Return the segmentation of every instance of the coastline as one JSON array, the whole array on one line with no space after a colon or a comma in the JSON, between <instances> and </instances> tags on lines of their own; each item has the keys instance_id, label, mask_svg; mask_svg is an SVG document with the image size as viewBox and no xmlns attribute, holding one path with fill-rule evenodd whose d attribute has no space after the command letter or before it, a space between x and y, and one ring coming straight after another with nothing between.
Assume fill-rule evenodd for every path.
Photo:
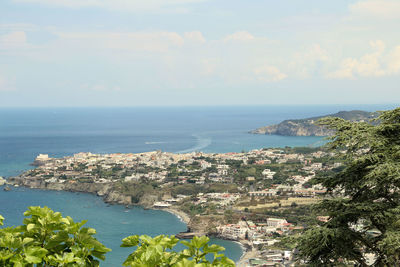
<instances>
[{"instance_id":1,"label":"coastline","mask_svg":"<svg viewBox=\"0 0 400 267\"><path fill-rule=\"evenodd\" d=\"M116 202L118 201L111 201L103 196L105 195L100 195L96 192L80 190L76 190L76 188L68 188L70 189L62 188L54 188L45 186L33 187L23 183L17 183L13 182L7 183L13 187L17 187L19 186L35 190L35 189L39 190L52 191L75 192L79 193L95 195L96 197L100 197L103 201L103 202L111 205L132 206L138 206L144 209L161 210L172 214L184 223L185 223L187 227L190 222L190 216L184 212L174 208L158 209L151 206L131 204L121 203ZM228 240L239 244L241 249L241 255L237 263L238 265L242 260L247 255L248 251L246 248L246 244L240 241ZM227 240L223 238L217 237L218 239Z\"/></svg>"},{"instance_id":2,"label":"coastline","mask_svg":"<svg viewBox=\"0 0 400 267\"><path fill-rule=\"evenodd\" d=\"M240 266L245 267L247 263L246 263L248 259L253 258L254 258L258 251L250 250L246 247L246 243L242 241L236 241L222 238L224 240L228 240L232 242L236 243L240 246L241 250L241 254L242 254L238 261L236 262L236 266L238 267ZM183 222L187 225L189 224L190 220L190 219L189 215L182 211L176 209L170 208L166 208L168 209L159 209L170 213L175 215L177 217ZM222 239L220 237L216 237L220 239Z\"/></svg>"},{"instance_id":3,"label":"coastline","mask_svg":"<svg viewBox=\"0 0 400 267\"><path fill-rule=\"evenodd\" d=\"M243 252L243 254L239 260L236 264L237 267L244 267L248 266L248 260L252 258L256 258L258 254L258 251L256 250L247 250Z\"/></svg>"},{"instance_id":4,"label":"coastline","mask_svg":"<svg viewBox=\"0 0 400 267\"><path fill-rule=\"evenodd\" d=\"M189 224L190 220L190 216L182 211L172 208L169 208L165 209L159 209L157 210L162 210L170 213L174 215L180 219L183 222L187 225Z\"/></svg>"}]
</instances>

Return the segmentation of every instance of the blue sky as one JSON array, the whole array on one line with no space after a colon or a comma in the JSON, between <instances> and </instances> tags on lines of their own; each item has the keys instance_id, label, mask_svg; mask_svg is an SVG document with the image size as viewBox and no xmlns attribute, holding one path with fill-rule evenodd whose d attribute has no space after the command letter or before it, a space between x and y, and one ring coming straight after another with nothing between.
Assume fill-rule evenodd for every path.
<instances>
[{"instance_id":1,"label":"blue sky","mask_svg":"<svg viewBox=\"0 0 400 267\"><path fill-rule=\"evenodd\" d=\"M1 0L0 5L0 106L91 106L214 105L323 104L365 104L400 103L400 98L400 7L400 0L295 0L262 0L252 1L218 0Z\"/></svg>"}]
</instances>

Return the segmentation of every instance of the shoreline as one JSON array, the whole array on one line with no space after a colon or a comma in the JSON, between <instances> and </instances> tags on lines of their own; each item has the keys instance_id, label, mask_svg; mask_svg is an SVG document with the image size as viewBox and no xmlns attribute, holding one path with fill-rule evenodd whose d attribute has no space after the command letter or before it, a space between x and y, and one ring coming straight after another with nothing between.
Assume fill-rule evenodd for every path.
<instances>
[{"instance_id":1,"label":"shoreline","mask_svg":"<svg viewBox=\"0 0 400 267\"><path fill-rule=\"evenodd\" d=\"M104 203L112 205L128 206L135 207L140 207L144 209L157 210L167 212L174 215L188 227L190 220L190 216L184 212L173 208L159 209L152 207L147 207L143 205L132 205L134 204L127 205L119 203L112 202L106 201L103 197L99 195L95 192L80 191L70 190L62 190L39 187L39 188L34 187L30 187L23 184L7 183L14 188L22 187L27 188L32 190L55 191L59 191L73 193L78 193L89 194L93 195L102 199ZM241 249L241 255L238 261L235 263L239 264L248 252L244 243L237 241L216 237L217 238L223 240L228 240L239 244ZM1 189L4 186L0 186Z\"/></svg>"},{"instance_id":2,"label":"shoreline","mask_svg":"<svg viewBox=\"0 0 400 267\"><path fill-rule=\"evenodd\" d=\"M160 210L168 212L174 215L184 223L187 225L189 224L190 220L190 216L184 212L176 209L170 208L166 208L168 209L157 209L155 210Z\"/></svg>"},{"instance_id":3,"label":"shoreline","mask_svg":"<svg viewBox=\"0 0 400 267\"><path fill-rule=\"evenodd\" d=\"M248 262L249 259L256 258L258 254L258 251L256 250L249 250L245 252L244 253L237 263L236 264L237 267L244 267L248 266L249 263Z\"/></svg>"},{"instance_id":4,"label":"shoreline","mask_svg":"<svg viewBox=\"0 0 400 267\"><path fill-rule=\"evenodd\" d=\"M253 250L249 250L244 242L222 238L217 236L215 237L221 240L226 240L232 242L233 242L239 245L241 250L241 255L239 259L235 262L237 266L246 266L245 263L247 260L254 257L253 252ZM159 209L157 210L162 210L170 213L174 215L180 219L181 221L187 225L190 221L190 219L189 215L182 211L176 209L170 208L166 208L168 209ZM254 252L258 252L256 251L254 251Z\"/></svg>"}]
</instances>

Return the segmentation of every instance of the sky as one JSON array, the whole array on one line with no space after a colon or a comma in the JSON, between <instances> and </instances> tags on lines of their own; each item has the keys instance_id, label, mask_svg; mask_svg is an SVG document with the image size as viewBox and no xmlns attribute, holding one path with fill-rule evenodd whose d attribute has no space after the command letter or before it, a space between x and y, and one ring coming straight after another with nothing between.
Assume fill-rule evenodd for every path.
<instances>
[{"instance_id":1,"label":"sky","mask_svg":"<svg viewBox=\"0 0 400 267\"><path fill-rule=\"evenodd\" d=\"M400 104L400 0L213 0L0 0L0 107L133 106L241 105L324 104Z\"/></svg>"}]
</instances>

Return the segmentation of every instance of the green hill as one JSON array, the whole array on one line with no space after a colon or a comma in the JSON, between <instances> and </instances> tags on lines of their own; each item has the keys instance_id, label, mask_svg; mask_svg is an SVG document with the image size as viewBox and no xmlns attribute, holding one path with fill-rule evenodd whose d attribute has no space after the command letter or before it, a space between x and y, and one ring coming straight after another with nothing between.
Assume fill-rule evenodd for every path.
<instances>
[{"instance_id":1,"label":"green hill","mask_svg":"<svg viewBox=\"0 0 400 267\"><path fill-rule=\"evenodd\" d=\"M303 119L287 120L283 121L278 124L266 126L250 131L250 133L257 134L261 134L291 136L328 136L333 134L332 130L329 130L322 126L317 125L316 123L319 119L327 117L338 117L347 120L357 122L364 121L368 121L378 116L378 112L369 112L357 110L351 111L341 111L337 113L321 116Z\"/></svg>"}]
</instances>

